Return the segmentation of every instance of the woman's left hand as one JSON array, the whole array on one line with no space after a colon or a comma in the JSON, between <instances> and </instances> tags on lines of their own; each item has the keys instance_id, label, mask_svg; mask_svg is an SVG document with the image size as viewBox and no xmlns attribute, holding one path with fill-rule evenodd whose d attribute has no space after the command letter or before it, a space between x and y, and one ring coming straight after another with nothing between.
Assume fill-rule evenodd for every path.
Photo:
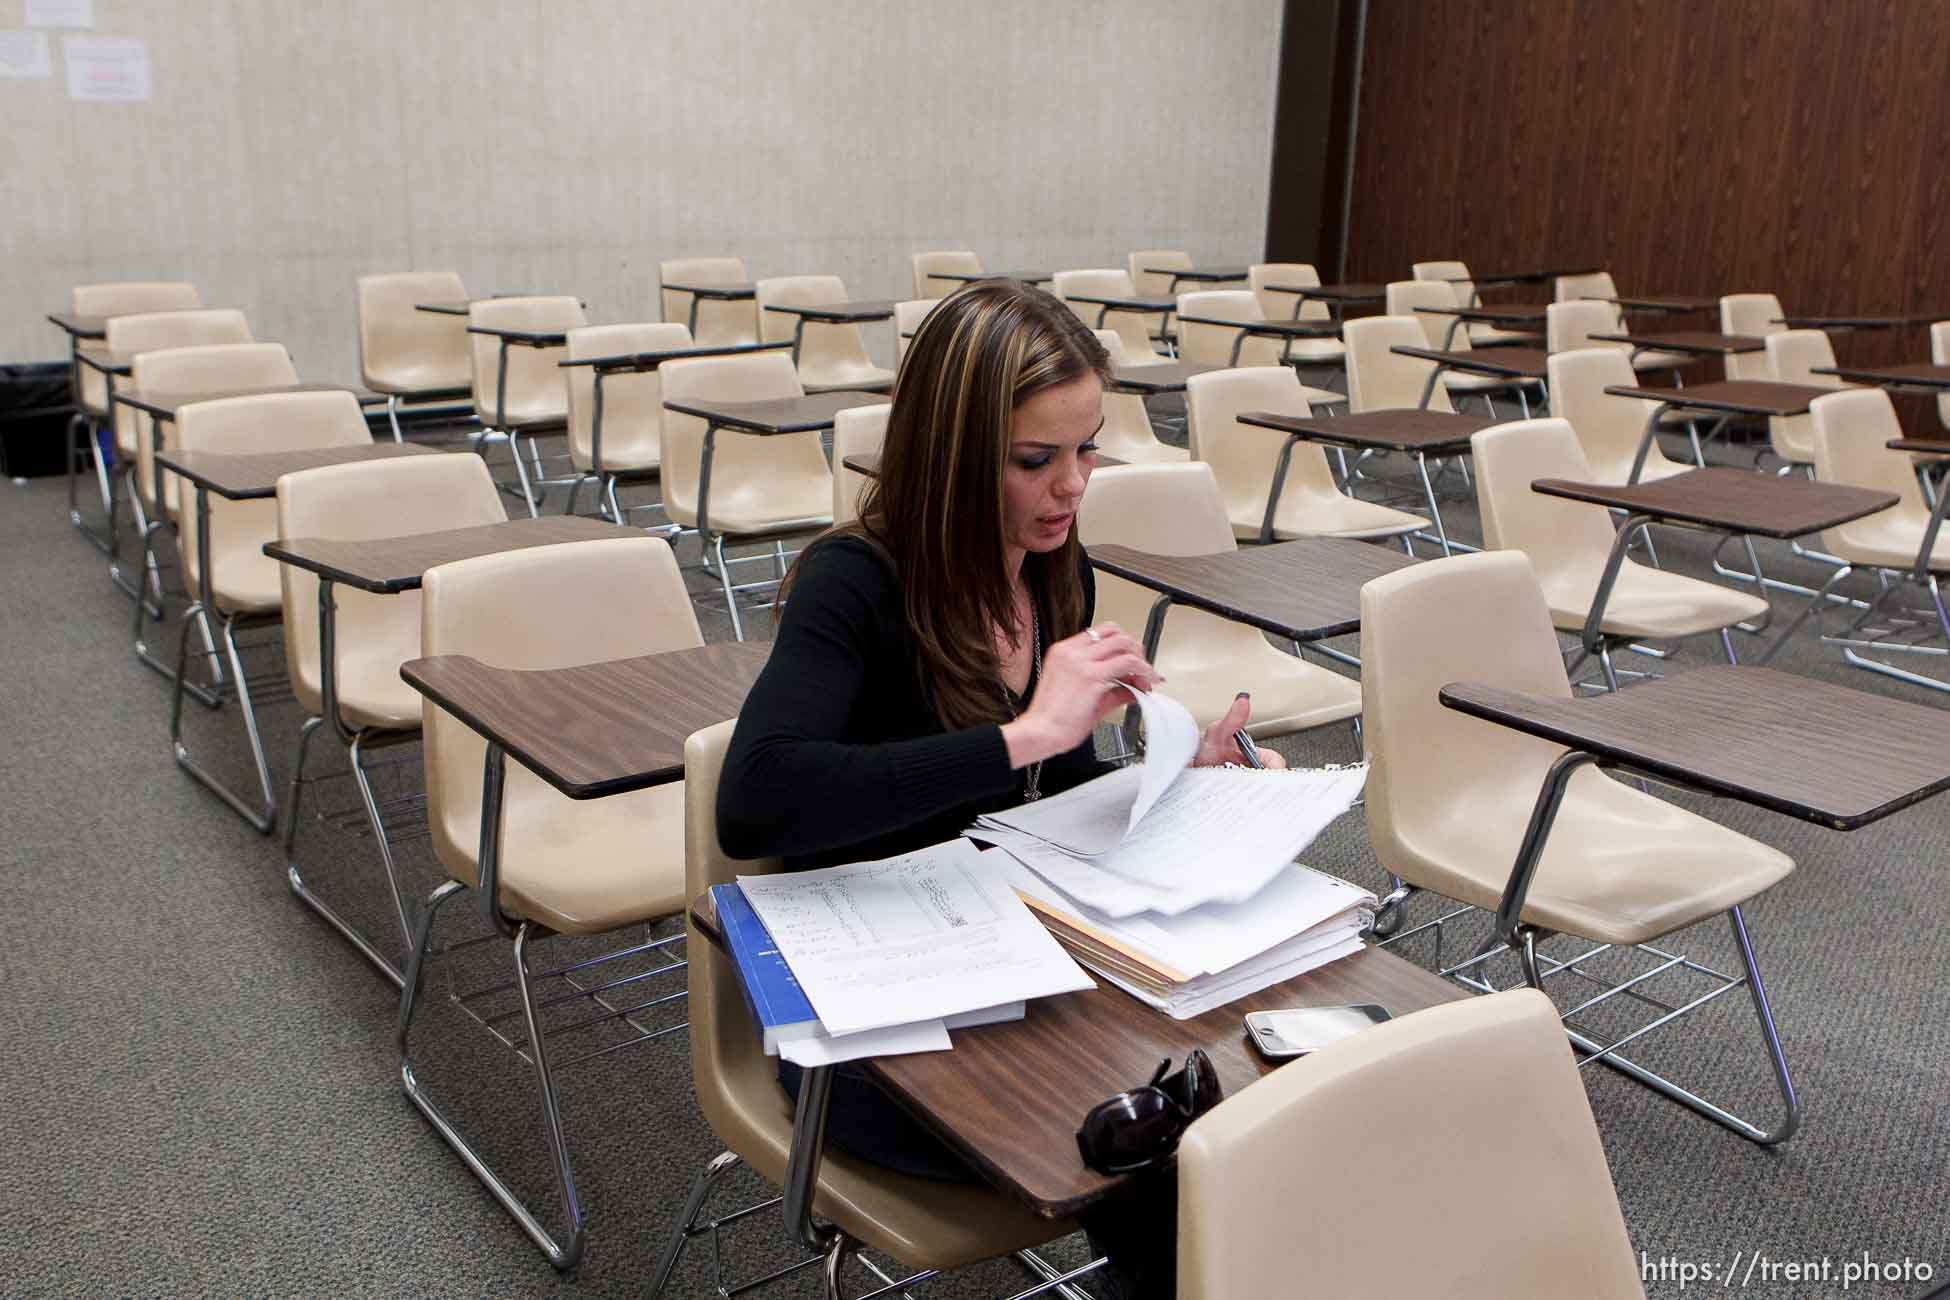
<instances>
[{"instance_id":1,"label":"woman's left hand","mask_svg":"<svg viewBox=\"0 0 1950 1300\"><path fill-rule=\"evenodd\" d=\"M1235 738L1235 733L1245 728L1250 720L1250 696L1241 691L1225 716L1205 731L1191 766L1216 766L1229 763L1246 767L1246 760ZM1257 751L1261 764L1270 769L1286 767L1285 758L1269 747L1260 747Z\"/></svg>"}]
</instances>

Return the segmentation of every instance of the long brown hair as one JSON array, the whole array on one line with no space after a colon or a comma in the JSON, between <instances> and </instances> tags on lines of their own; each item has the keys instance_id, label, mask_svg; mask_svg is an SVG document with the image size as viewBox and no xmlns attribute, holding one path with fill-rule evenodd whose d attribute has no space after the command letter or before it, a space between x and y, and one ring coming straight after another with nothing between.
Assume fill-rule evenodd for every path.
<instances>
[{"instance_id":1,"label":"long brown hair","mask_svg":"<svg viewBox=\"0 0 1950 1300\"><path fill-rule=\"evenodd\" d=\"M1008 717L991 629L1002 628L1017 642L1030 633L1017 617L1006 557L1004 483L1014 409L1043 390L1090 374L1109 381L1109 354L1070 308L1044 292L1014 280L984 280L968 284L945 297L921 322L899 367L877 480L870 480L859 501L859 521L830 535L864 535L887 553L903 583L906 619L920 653L923 684L944 727L961 727ZM1073 530L1060 549L1026 556L1022 573L1038 611L1044 645L1083 630L1082 548Z\"/></svg>"}]
</instances>

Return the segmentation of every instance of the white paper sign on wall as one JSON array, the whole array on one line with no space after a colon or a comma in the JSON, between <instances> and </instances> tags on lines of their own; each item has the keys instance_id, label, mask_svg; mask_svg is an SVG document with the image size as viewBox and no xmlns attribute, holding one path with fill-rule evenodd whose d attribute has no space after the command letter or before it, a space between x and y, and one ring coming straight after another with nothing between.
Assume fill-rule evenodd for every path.
<instances>
[{"instance_id":1,"label":"white paper sign on wall","mask_svg":"<svg viewBox=\"0 0 1950 1300\"><path fill-rule=\"evenodd\" d=\"M29 27L45 27L93 29L95 25L92 6L94 0L25 0L26 22Z\"/></svg>"},{"instance_id":2,"label":"white paper sign on wall","mask_svg":"<svg viewBox=\"0 0 1950 1300\"><path fill-rule=\"evenodd\" d=\"M47 78L51 76L51 61L47 33L39 31L11 31L0 31L0 78Z\"/></svg>"},{"instance_id":3,"label":"white paper sign on wall","mask_svg":"<svg viewBox=\"0 0 1950 1300\"><path fill-rule=\"evenodd\" d=\"M128 102L150 100L152 92L149 54L146 42L135 39L98 37L69 37L63 40L69 95L74 100Z\"/></svg>"}]
</instances>

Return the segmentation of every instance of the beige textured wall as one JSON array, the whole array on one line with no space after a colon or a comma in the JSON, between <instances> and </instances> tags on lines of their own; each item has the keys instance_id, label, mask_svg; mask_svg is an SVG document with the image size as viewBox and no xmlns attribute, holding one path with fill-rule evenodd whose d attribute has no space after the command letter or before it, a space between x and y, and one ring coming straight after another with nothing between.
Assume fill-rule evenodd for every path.
<instances>
[{"instance_id":1,"label":"beige textured wall","mask_svg":"<svg viewBox=\"0 0 1950 1300\"><path fill-rule=\"evenodd\" d=\"M908 295L908 252L967 246L993 268L1119 265L1132 247L1184 247L1201 259L1253 260L1263 246L1280 11L1278 0L826 0L816 5L769 0L95 0L97 32L149 41L156 98L142 105L69 101L55 32L53 80L0 80L0 303L0 361L61 355L61 339L40 313L65 307L71 284L123 278L190 278L209 304L244 307L259 337L286 341L307 378L354 379L353 278L370 270L457 269L472 290L578 293L595 321L656 320L656 262L675 255L739 254L754 275L837 272L859 298ZM20 0L0 0L0 28L20 23Z\"/></svg>"}]
</instances>

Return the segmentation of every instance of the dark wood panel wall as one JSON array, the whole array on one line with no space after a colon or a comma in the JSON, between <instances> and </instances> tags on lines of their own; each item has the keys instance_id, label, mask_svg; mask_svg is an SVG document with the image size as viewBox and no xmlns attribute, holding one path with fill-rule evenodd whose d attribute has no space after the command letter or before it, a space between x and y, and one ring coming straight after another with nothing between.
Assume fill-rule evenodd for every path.
<instances>
[{"instance_id":1,"label":"dark wood panel wall","mask_svg":"<svg viewBox=\"0 0 1950 1300\"><path fill-rule=\"evenodd\" d=\"M1365 281L1408 277L1412 261L1459 257L1483 273L1589 260L1607 267L1624 293L1775 291L1791 313L1950 311L1950 1L1927 0L1368 0L1346 276ZM1920 357L1918 333L1849 340L1858 360L1893 348Z\"/></svg>"}]
</instances>

